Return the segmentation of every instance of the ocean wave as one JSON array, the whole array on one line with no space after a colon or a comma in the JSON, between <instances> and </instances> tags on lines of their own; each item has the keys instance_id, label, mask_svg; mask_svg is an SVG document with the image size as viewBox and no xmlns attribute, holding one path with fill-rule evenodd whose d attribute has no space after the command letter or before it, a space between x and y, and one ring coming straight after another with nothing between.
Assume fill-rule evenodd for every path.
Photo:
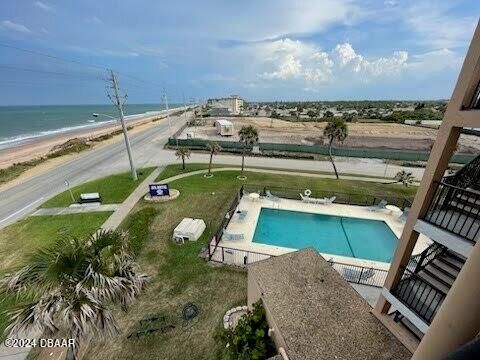
<instances>
[{"instance_id":1,"label":"ocean wave","mask_svg":"<svg viewBox=\"0 0 480 360\"><path fill-rule=\"evenodd\" d=\"M8 148L27 143L39 138L43 137L52 136L58 134L76 131L84 129L92 129L103 126L106 124L113 123L117 122L117 119L110 119L112 120L97 121L93 123L87 121L87 123L73 126L64 127L56 129L40 131L39 132L22 134L21 135L4 138L0 138L0 150ZM143 113L127 115L125 117L126 122L131 121L147 115L160 114L166 111L164 109L159 111L150 111Z\"/></svg>"},{"instance_id":2,"label":"ocean wave","mask_svg":"<svg viewBox=\"0 0 480 360\"><path fill-rule=\"evenodd\" d=\"M7 138L0 138L0 149L3 149L15 146L21 144L27 143L41 137L51 136L57 134L91 128L92 129L111 123L115 123L117 120L106 120L106 121L84 124L72 126L64 127L56 129L41 131L33 133L22 134L20 135Z\"/></svg>"}]
</instances>

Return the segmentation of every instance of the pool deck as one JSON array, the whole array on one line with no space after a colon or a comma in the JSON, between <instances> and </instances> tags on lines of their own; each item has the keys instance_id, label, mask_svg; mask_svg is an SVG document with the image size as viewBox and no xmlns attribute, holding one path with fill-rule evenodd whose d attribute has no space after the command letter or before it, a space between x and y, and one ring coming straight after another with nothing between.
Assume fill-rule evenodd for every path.
<instances>
[{"instance_id":1,"label":"pool deck","mask_svg":"<svg viewBox=\"0 0 480 360\"><path fill-rule=\"evenodd\" d=\"M235 234L240 233L244 235L244 240L221 240L218 245L233 249L277 256L298 250L296 249L256 243L252 242L260 212L262 208L268 208L293 211L299 211L311 213L384 221L398 238L400 238L405 224L396 220L401 213L393 213L389 210L371 211L365 206L346 205L334 203L330 205L316 204L306 203L299 200L282 199L278 202L272 202L271 200L263 199L252 200L247 196L243 196L236 210L245 210L248 212L245 219L240 220L237 214L234 214L225 232ZM360 266L373 267L388 270L390 264L388 263L342 256L332 254L320 253L327 260L331 260L335 262ZM424 235L420 235L412 255L420 253L431 244L431 240Z\"/></svg>"}]
</instances>

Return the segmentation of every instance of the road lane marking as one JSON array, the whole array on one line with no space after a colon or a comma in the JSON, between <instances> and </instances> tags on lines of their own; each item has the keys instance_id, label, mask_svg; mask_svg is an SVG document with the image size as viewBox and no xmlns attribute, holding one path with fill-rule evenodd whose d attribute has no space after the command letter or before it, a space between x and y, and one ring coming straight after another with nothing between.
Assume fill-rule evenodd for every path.
<instances>
[{"instance_id":1,"label":"road lane marking","mask_svg":"<svg viewBox=\"0 0 480 360\"><path fill-rule=\"evenodd\" d=\"M43 200L44 197L42 197L38 199L20 209L1 220L0 219L0 223L2 223L6 221L12 217L22 212L28 208L42 200Z\"/></svg>"}]
</instances>

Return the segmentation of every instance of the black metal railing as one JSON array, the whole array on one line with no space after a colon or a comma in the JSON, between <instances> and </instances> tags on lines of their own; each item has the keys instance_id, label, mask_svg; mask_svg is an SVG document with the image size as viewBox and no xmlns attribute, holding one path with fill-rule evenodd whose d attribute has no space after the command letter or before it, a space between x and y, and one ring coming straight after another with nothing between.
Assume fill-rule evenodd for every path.
<instances>
[{"instance_id":1,"label":"black metal railing","mask_svg":"<svg viewBox=\"0 0 480 360\"><path fill-rule=\"evenodd\" d=\"M420 253L410 258L408 263L406 269L413 273L417 273L424 268L431 262L438 257L444 253L447 249L446 247L440 244L434 242L428 247Z\"/></svg>"},{"instance_id":2,"label":"black metal railing","mask_svg":"<svg viewBox=\"0 0 480 360\"><path fill-rule=\"evenodd\" d=\"M211 253L210 261L228 264L232 265L243 266L259 261L267 259L276 255L274 255L258 252L247 250L237 249L220 245L215 246L211 245L212 248Z\"/></svg>"},{"instance_id":3,"label":"black metal railing","mask_svg":"<svg viewBox=\"0 0 480 360\"><path fill-rule=\"evenodd\" d=\"M361 266L336 262L329 260L329 262L336 271L346 280L351 283L361 284L366 285L377 287L383 287L385 281L388 273L388 270L381 269L370 267Z\"/></svg>"},{"instance_id":4,"label":"black metal railing","mask_svg":"<svg viewBox=\"0 0 480 360\"><path fill-rule=\"evenodd\" d=\"M243 195L243 185L239 191L236 195L231 204L221 223L217 229L214 236L209 243L208 249L209 259L210 261L222 237L224 231L230 222L241 199ZM211 248L213 244L213 249Z\"/></svg>"},{"instance_id":5,"label":"black metal railing","mask_svg":"<svg viewBox=\"0 0 480 360\"><path fill-rule=\"evenodd\" d=\"M469 187L474 186L478 184L480 180L480 154L452 175L446 176L443 178L442 182L465 189Z\"/></svg>"},{"instance_id":6,"label":"black metal railing","mask_svg":"<svg viewBox=\"0 0 480 360\"><path fill-rule=\"evenodd\" d=\"M411 206L411 200L401 197L389 196L367 193L350 193L326 190L320 190L311 189L312 192L310 197L315 198L329 198L335 196L335 203L351 205L369 206L378 204L381 200L385 200L389 204L394 205L402 209ZM305 188L294 188L256 184L245 184L243 189L247 192L256 192L263 196L266 191L270 191L273 195L284 198L297 200L301 199L300 194L304 194Z\"/></svg>"},{"instance_id":7,"label":"black metal railing","mask_svg":"<svg viewBox=\"0 0 480 360\"><path fill-rule=\"evenodd\" d=\"M388 271L388 270L342 263L329 260L330 265L346 280L351 283L367 285L377 287L383 287ZM211 253L210 261L239 266L243 266L277 256L276 255L234 248L211 244L210 254Z\"/></svg>"},{"instance_id":8,"label":"black metal railing","mask_svg":"<svg viewBox=\"0 0 480 360\"><path fill-rule=\"evenodd\" d=\"M443 302L446 296L444 292L422 278L417 274L416 274L406 269L404 273L406 277L400 281L398 285L392 290L392 294L411 310L427 323L430 324L439 308Z\"/></svg>"},{"instance_id":9,"label":"black metal railing","mask_svg":"<svg viewBox=\"0 0 480 360\"><path fill-rule=\"evenodd\" d=\"M480 230L480 193L462 188L442 182L435 182L436 190L432 201L423 219L424 220L441 228L474 242Z\"/></svg>"}]
</instances>

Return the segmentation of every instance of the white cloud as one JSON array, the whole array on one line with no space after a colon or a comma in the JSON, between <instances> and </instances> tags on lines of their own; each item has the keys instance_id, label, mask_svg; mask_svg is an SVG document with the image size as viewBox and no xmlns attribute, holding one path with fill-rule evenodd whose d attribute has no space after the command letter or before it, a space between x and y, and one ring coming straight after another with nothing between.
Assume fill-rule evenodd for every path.
<instances>
[{"instance_id":1,"label":"white cloud","mask_svg":"<svg viewBox=\"0 0 480 360\"><path fill-rule=\"evenodd\" d=\"M367 81L380 77L388 77L397 75L408 68L408 53L404 51L397 51L386 57L368 58L357 53L350 43L339 44L329 52L323 51L314 45L288 39L283 39L266 44L262 51L256 57L272 70L260 72L258 77L265 80L274 80L283 81L295 79L300 80L306 84L318 84L327 83L344 79L349 79L353 81L355 76L363 81Z\"/></svg>"},{"instance_id":2,"label":"white cloud","mask_svg":"<svg viewBox=\"0 0 480 360\"><path fill-rule=\"evenodd\" d=\"M452 16L451 10L455 5L455 1L451 1L447 2L438 0L431 1L417 0L411 6L406 6L403 15L403 19L418 35L419 42L432 48L443 48L463 46L467 45L471 38L476 24L478 20L477 15L471 16Z\"/></svg>"},{"instance_id":3,"label":"white cloud","mask_svg":"<svg viewBox=\"0 0 480 360\"><path fill-rule=\"evenodd\" d=\"M206 37L245 41L259 41L278 38L289 35L314 33L323 31L333 25L342 24L348 24L354 21L360 14L359 7L351 0L263 0L248 4L207 0L202 2L200 7L185 13L182 8L178 10L185 19L181 23L189 25L187 27L179 26L178 31L186 31L201 34Z\"/></svg>"},{"instance_id":4,"label":"white cloud","mask_svg":"<svg viewBox=\"0 0 480 360\"><path fill-rule=\"evenodd\" d=\"M54 8L51 6L46 4L46 3L39 1L35 1L34 4L36 7L44 11L49 12L54 12Z\"/></svg>"},{"instance_id":5,"label":"white cloud","mask_svg":"<svg viewBox=\"0 0 480 360\"><path fill-rule=\"evenodd\" d=\"M299 60L294 57L294 55L289 54L286 58L278 67L278 71L268 72L264 72L260 77L267 79L280 79L285 80L290 78L299 76L302 71L302 65Z\"/></svg>"},{"instance_id":6,"label":"white cloud","mask_svg":"<svg viewBox=\"0 0 480 360\"><path fill-rule=\"evenodd\" d=\"M22 24L13 22L9 20L3 20L1 23L1 27L7 30L25 34L33 34L33 33L29 28Z\"/></svg>"},{"instance_id":7,"label":"white cloud","mask_svg":"<svg viewBox=\"0 0 480 360\"><path fill-rule=\"evenodd\" d=\"M335 49L334 52L338 58L341 67L349 67L353 72L360 73L362 72L368 75L376 76L396 74L407 67L408 52L404 51L395 51L391 57L382 57L375 59L369 60L357 53L349 43L345 43L343 44L338 44Z\"/></svg>"}]
</instances>

